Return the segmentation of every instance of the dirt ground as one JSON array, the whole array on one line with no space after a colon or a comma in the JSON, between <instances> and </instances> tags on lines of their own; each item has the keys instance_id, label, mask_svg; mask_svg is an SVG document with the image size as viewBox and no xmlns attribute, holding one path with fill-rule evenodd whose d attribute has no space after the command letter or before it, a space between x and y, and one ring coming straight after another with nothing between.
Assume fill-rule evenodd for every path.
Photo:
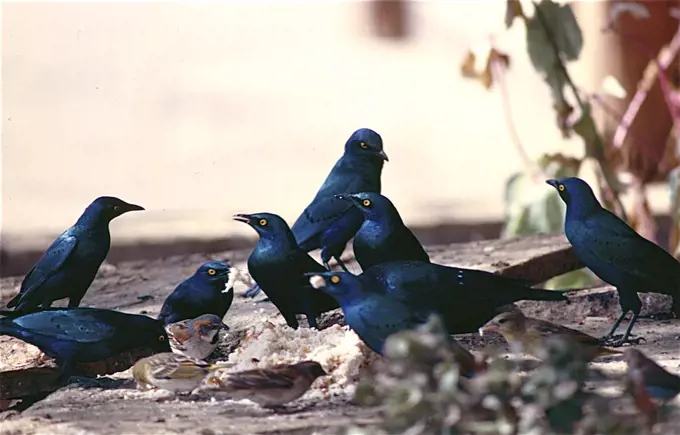
<instances>
[{"instance_id":1,"label":"dirt ground","mask_svg":"<svg viewBox=\"0 0 680 435\"><path fill-rule=\"evenodd\" d=\"M106 388L75 384L64 387L20 413L11 410L0 415L0 434L100 434L145 433L164 434L193 433L206 435L219 434L335 434L339 427L349 424L370 425L377 421L379 409L353 407L349 393L328 394L321 399L307 395L292 405L289 413L279 414L262 409L247 401L233 401L204 397L166 400L156 392L144 393L136 391L128 370L109 377L111 385ZM98 277L84 299L83 305L118 309L123 311L156 315L164 299L182 279L193 273L200 264L208 260L227 260L238 267L243 267L249 251L200 254L152 261L123 263L103 266ZM588 297L571 304L523 302L518 305L528 314L572 326L597 336L605 334L618 311L618 304L588 304ZM656 321L642 318L633 332L647 338L638 348L673 372L680 373L680 320ZM247 286L239 282L233 305L225 318L231 337L265 319L277 325L285 323L272 305L239 298ZM476 352L487 346L504 346L502 340L493 336L482 338L476 335L457 336L468 349ZM0 304L4 305L18 289L22 277L11 277L0 280ZM599 368L611 374L623 373L625 366L620 357L610 357L594 364ZM432 246L433 260L453 265L451 251ZM674 426L659 426L656 433L680 433L680 418L675 418ZM5 358L0 364L0 369L13 363ZM358 265L350 263L350 268L358 272Z\"/></svg>"}]
</instances>

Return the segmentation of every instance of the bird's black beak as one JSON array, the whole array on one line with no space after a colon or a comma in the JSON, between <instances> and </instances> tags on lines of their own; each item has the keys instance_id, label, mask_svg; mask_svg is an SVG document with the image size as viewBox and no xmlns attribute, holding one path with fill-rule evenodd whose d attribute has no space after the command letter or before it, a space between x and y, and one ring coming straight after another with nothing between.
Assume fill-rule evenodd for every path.
<instances>
[{"instance_id":1,"label":"bird's black beak","mask_svg":"<svg viewBox=\"0 0 680 435\"><path fill-rule=\"evenodd\" d=\"M127 203L125 207L125 212L134 211L143 211L146 209L143 207L135 204L131 204Z\"/></svg>"},{"instance_id":2,"label":"bird's black beak","mask_svg":"<svg viewBox=\"0 0 680 435\"><path fill-rule=\"evenodd\" d=\"M221 328L227 331L231 330L230 329L226 324L222 322L221 324Z\"/></svg>"},{"instance_id":3,"label":"bird's black beak","mask_svg":"<svg viewBox=\"0 0 680 435\"><path fill-rule=\"evenodd\" d=\"M390 160L384 151L385 150L381 150L378 154L383 160L388 162Z\"/></svg>"},{"instance_id":4,"label":"bird's black beak","mask_svg":"<svg viewBox=\"0 0 680 435\"><path fill-rule=\"evenodd\" d=\"M547 182L546 183L551 186L557 189L558 181L554 179L549 179L545 181Z\"/></svg>"},{"instance_id":5,"label":"bird's black beak","mask_svg":"<svg viewBox=\"0 0 680 435\"><path fill-rule=\"evenodd\" d=\"M237 214L233 216L233 220L248 224L250 224L252 218L251 215L245 214Z\"/></svg>"}]
</instances>

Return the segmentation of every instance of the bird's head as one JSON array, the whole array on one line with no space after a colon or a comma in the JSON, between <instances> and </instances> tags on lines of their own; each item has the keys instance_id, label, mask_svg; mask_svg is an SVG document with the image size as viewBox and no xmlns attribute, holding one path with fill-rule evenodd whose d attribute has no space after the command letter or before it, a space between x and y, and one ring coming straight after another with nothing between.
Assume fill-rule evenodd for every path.
<instances>
[{"instance_id":1,"label":"bird's head","mask_svg":"<svg viewBox=\"0 0 680 435\"><path fill-rule=\"evenodd\" d=\"M217 335L221 329L229 330L229 326L225 325L219 317L213 314L204 314L194 319L190 322L195 334L203 340L209 342L215 342Z\"/></svg>"},{"instance_id":2,"label":"bird's head","mask_svg":"<svg viewBox=\"0 0 680 435\"><path fill-rule=\"evenodd\" d=\"M95 218L99 220L103 219L107 222L121 215L131 211L141 211L146 209L138 205L128 203L116 197L102 196L96 199L89 205L84 214L87 218Z\"/></svg>"},{"instance_id":3,"label":"bird's head","mask_svg":"<svg viewBox=\"0 0 680 435\"><path fill-rule=\"evenodd\" d=\"M631 347L624 349L623 354L624 358L628 365L629 370L636 369L643 365L645 360L647 359L643 353L639 350Z\"/></svg>"},{"instance_id":4,"label":"bird's head","mask_svg":"<svg viewBox=\"0 0 680 435\"><path fill-rule=\"evenodd\" d=\"M560 197L567 206L568 214L570 211L573 213L586 215L591 212L600 208L601 206L589 185L583 180L577 177L567 177L569 178L552 179L546 180L546 183L554 187L557 191Z\"/></svg>"},{"instance_id":5,"label":"bird's head","mask_svg":"<svg viewBox=\"0 0 680 435\"><path fill-rule=\"evenodd\" d=\"M293 365L294 368L303 375L311 379L315 379L322 376L327 376L328 374L323 368L320 363L312 360L305 360L307 361L302 361Z\"/></svg>"},{"instance_id":6,"label":"bird's head","mask_svg":"<svg viewBox=\"0 0 680 435\"><path fill-rule=\"evenodd\" d=\"M315 289L323 291L334 298L340 303L345 302L349 302L361 298L362 294L362 286L361 282L357 276L346 272L324 272L322 273L306 273L305 276L309 278L310 285Z\"/></svg>"},{"instance_id":7,"label":"bird's head","mask_svg":"<svg viewBox=\"0 0 680 435\"><path fill-rule=\"evenodd\" d=\"M203 264L198 268L194 275L195 279L215 285L220 285L224 287L223 293L226 292L233 288L235 282L239 274L239 270L226 263L218 261L211 261Z\"/></svg>"},{"instance_id":8,"label":"bird's head","mask_svg":"<svg viewBox=\"0 0 680 435\"><path fill-rule=\"evenodd\" d=\"M525 316L518 310L514 311L504 312L497 315L480 328L479 331L480 336L484 336L484 333L495 332L504 335L509 334L514 335L520 333L524 328L524 324Z\"/></svg>"},{"instance_id":9,"label":"bird's head","mask_svg":"<svg viewBox=\"0 0 680 435\"><path fill-rule=\"evenodd\" d=\"M290 228L284 219L278 215L270 213L256 213L254 214L238 214L233 217L234 220L245 223L252 227L258 234L260 239L264 239L280 241L291 241L295 243L294 237Z\"/></svg>"},{"instance_id":10,"label":"bird's head","mask_svg":"<svg viewBox=\"0 0 680 435\"><path fill-rule=\"evenodd\" d=\"M362 128L355 131L346 142L345 147L345 155L352 155L374 159L381 161L390 161L383 149L383 144L381 136L376 132L367 128Z\"/></svg>"},{"instance_id":11,"label":"bird's head","mask_svg":"<svg viewBox=\"0 0 680 435\"><path fill-rule=\"evenodd\" d=\"M362 193L346 194L339 194L335 195L335 198L350 202L363 213L365 218L369 220L381 221L389 219L399 215L396 209L390 200L386 197L378 193L370 192L360 192Z\"/></svg>"}]
</instances>

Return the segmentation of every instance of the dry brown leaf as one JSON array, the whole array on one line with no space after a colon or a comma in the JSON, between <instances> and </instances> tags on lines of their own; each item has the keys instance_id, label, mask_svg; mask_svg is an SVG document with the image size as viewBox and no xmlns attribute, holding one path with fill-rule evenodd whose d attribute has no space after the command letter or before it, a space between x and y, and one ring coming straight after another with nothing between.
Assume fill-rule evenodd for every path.
<instances>
[{"instance_id":1,"label":"dry brown leaf","mask_svg":"<svg viewBox=\"0 0 680 435\"><path fill-rule=\"evenodd\" d=\"M487 90L491 88L493 84L493 73L492 68L495 63L503 68L508 68L510 64L510 57L506 54L488 45L481 48L468 50L461 64L460 70L463 77L475 79L479 81Z\"/></svg>"}]
</instances>

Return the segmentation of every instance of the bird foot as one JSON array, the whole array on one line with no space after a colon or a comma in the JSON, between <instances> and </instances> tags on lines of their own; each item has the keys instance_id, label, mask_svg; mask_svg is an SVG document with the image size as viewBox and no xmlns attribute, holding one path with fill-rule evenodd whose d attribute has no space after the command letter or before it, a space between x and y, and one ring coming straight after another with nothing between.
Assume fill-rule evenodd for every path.
<instances>
[{"instance_id":1,"label":"bird foot","mask_svg":"<svg viewBox=\"0 0 680 435\"><path fill-rule=\"evenodd\" d=\"M630 336L626 339L624 339L622 334L620 335L602 337L601 342L603 346L616 348L617 347L621 347L626 344L633 345L639 345L642 340L646 343L646 339L642 336L638 337L630 337Z\"/></svg>"},{"instance_id":2,"label":"bird foot","mask_svg":"<svg viewBox=\"0 0 680 435\"><path fill-rule=\"evenodd\" d=\"M268 298L264 298L266 299L264 299L260 300L253 302L257 304L262 303L270 302L272 301Z\"/></svg>"},{"instance_id":3,"label":"bird foot","mask_svg":"<svg viewBox=\"0 0 680 435\"><path fill-rule=\"evenodd\" d=\"M253 298L260 293L261 289L259 285L255 283L255 285L248 289L242 296L244 298Z\"/></svg>"}]
</instances>

